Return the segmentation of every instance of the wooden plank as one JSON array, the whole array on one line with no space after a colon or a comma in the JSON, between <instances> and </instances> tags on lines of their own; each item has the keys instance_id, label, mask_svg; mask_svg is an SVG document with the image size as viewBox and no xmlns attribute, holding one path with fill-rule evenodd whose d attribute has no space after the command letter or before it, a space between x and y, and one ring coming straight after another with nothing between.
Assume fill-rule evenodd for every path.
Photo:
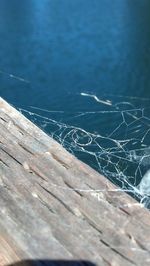
<instances>
[{"instance_id":1,"label":"wooden plank","mask_svg":"<svg viewBox=\"0 0 150 266\"><path fill-rule=\"evenodd\" d=\"M148 210L144 209L142 205L138 203L128 195L120 191L104 177L80 161L70 154L59 144L47 135L11 106L0 98L0 266L7 265L18 261L31 259L68 260L85 260L101 266L113 266L150 265L150 215Z\"/></svg>"}]
</instances>

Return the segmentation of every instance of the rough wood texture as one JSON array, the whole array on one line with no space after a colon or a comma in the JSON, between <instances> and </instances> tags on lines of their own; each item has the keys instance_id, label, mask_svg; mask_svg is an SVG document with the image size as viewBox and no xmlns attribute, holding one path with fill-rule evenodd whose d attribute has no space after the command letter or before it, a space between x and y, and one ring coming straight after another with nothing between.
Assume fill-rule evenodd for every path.
<instances>
[{"instance_id":1,"label":"rough wood texture","mask_svg":"<svg viewBox=\"0 0 150 266\"><path fill-rule=\"evenodd\" d=\"M115 191L116 187L105 178L67 152L62 146L48 136L2 99L0 99L0 265L5 266L20 260L31 259L86 260L101 266L115 266L150 265L150 216L149 211L145 209L133 199L125 193ZM83 188L80 191L76 188ZM95 191L99 189L104 191Z\"/></svg>"}]
</instances>

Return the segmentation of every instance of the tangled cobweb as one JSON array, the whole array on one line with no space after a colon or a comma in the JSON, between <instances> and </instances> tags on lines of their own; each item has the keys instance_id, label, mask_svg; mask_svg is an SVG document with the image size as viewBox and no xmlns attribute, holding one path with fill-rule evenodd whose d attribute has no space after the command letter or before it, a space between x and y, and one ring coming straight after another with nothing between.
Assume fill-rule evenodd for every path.
<instances>
[{"instance_id":1,"label":"tangled cobweb","mask_svg":"<svg viewBox=\"0 0 150 266\"><path fill-rule=\"evenodd\" d=\"M99 110L76 111L71 112L60 110L48 110L33 106L29 106L25 108L18 107L19 111L26 115L28 118L39 126L60 143L70 152L105 176L119 187L123 191L125 191L133 196L139 201L145 204L149 208L150 184L150 117L149 119L150 109L145 105L149 104L150 100L133 97L115 96L109 94L109 100L104 96L101 98L94 94L82 92L78 97L86 97L86 101L96 101L100 108Z\"/></svg>"}]
</instances>

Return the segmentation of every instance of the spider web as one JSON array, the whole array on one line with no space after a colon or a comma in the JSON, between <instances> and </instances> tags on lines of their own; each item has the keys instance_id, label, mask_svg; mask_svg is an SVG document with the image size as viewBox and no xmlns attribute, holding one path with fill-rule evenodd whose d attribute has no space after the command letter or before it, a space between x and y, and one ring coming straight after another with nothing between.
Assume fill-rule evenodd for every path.
<instances>
[{"instance_id":1,"label":"spider web","mask_svg":"<svg viewBox=\"0 0 150 266\"><path fill-rule=\"evenodd\" d=\"M149 208L150 204L149 198L150 194L150 117L150 110L148 106L150 101L150 99L123 96L105 95L101 98L94 94L83 92L77 97L82 97L87 102L96 101L99 107L95 110L85 111L80 110L72 112L61 110L48 110L33 106L22 108L18 107L19 111L28 117L31 121L35 123L55 139L69 151L81 160L87 163L92 167L105 176L119 187L118 191L125 191ZM82 190L82 187L78 189Z\"/></svg>"},{"instance_id":2,"label":"spider web","mask_svg":"<svg viewBox=\"0 0 150 266\"><path fill-rule=\"evenodd\" d=\"M150 209L150 110L149 106L150 102L150 98L142 98L140 97L108 94L98 95L94 93L84 91L77 95L69 93L69 97L80 102L81 111L76 107L74 111L58 110L49 110L34 106L24 106L26 107L14 106L22 113L67 149L71 153L95 169L119 187L114 191L124 191L130 194L146 207ZM21 82L25 85L30 84L30 81L6 71L0 70L0 74L12 80L16 80L17 82ZM92 192L100 192L101 188L98 188ZM81 188L76 188L76 190L84 190L81 183ZM73 110L72 105L69 109ZM88 110L84 110L88 106Z\"/></svg>"}]
</instances>

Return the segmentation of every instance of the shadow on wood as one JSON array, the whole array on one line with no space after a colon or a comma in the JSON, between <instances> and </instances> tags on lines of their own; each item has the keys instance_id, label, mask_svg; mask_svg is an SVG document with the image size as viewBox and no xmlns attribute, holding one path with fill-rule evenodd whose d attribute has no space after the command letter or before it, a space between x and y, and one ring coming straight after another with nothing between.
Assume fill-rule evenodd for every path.
<instances>
[{"instance_id":1,"label":"shadow on wood","mask_svg":"<svg viewBox=\"0 0 150 266\"><path fill-rule=\"evenodd\" d=\"M96 265L89 261L77 260L25 260L23 261L18 262L11 264L7 265L9 266L94 266Z\"/></svg>"}]
</instances>

